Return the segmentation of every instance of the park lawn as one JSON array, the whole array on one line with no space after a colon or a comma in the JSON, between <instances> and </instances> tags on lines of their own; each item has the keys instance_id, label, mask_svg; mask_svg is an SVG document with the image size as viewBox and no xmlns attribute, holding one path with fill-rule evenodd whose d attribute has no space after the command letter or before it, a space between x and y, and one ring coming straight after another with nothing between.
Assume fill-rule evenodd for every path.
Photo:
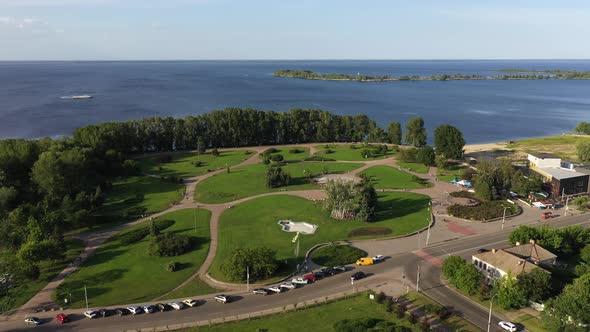
<instances>
[{"instance_id":1,"label":"park lawn","mask_svg":"<svg viewBox=\"0 0 590 332\"><path fill-rule=\"evenodd\" d=\"M442 322L442 323L453 331L472 332L477 332L481 331L480 329L471 323L466 320L455 314L452 315ZM421 293L411 292L403 296L408 300L414 305L419 306L435 305L437 306L441 305L435 301Z\"/></svg>"},{"instance_id":2,"label":"park lawn","mask_svg":"<svg viewBox=\"0 0 590 332\"><path fill-rule=\"evenodd\" d=\"M309 157L309 148L305 147L295 146L291 146L289 147L273 148L278 151L270 155L276 154L280 154L283 155L284 159L285 162L289 162L302 161L307 158ZM290 152L295 149L301 151L297 153ZM273 147L269 147L269 149L271 148Z\"/></svg>"},{"instance_id":3,"label":"park lawn","mask_svg":"<svg viewBox=\"0 0 590 332\"><path fill-rule=\"evenodd\" d=\"M438 180L441 181L445 182L449 182L454 179L459 180L457 181L462 180L462 176L464 171L467 167L460 165L452 165L444 169L438 168L437 175Z\"/></svg>"},{"instance_id":4,"label":"park lawn","mask_svg":"<svg viewBox=\"0 0 590 332\"><path fill-rule=\"evenodd\" d=\"M174 176L183 178L201 175L221 168L230 167L244 161L252 156L252 151L240 150L235 150L231 151L219 151L219 156L214 156L209 152L203 154L191 153L173 153L167 154L173 157L172 162L158 164L158 156L153 156L137 159L143 172L160 176ZM199 161L203 164L197 167L194 163Z\"/></svg>"},{"instance_id":5,"label":"park lawn","mask_svg":"<svg viewBox=\"0 0 590 332\"><path fill-rule=\"evenodd\" d=\"M249 165L233 169L228 173L223 173L207 178L198 184L195 193L195 198L198 202L205 203L221 203L233 201L242 198L265 193L288 190L319 189L316 185L311 184L308 178L309 175L319 175L323 172L332 173L345 173L361 167L363 164L353 163L315 162L302 162L298 163L289 163L283 166L283 170L289 173L292 177L290 186L275 188L266 188L266 171L269 165L259 164Z\"/></svg>"},{"instance_id":6,"label":"park lawn","mask_svg":"<svg viewBox=\"0 0 590 332\"><path fill-rule=\"evenodd\" d=\"M300 263L306 251L316 244L333 241L351 239L349 232L360 229L386 229L387 233L372 234L356 237L354 239L389 237L409 234L427 226L430 219L428 215L428 204L431 199L427 196L413 193L401 192L378 193L378 205L376 211L375 221L371 223L364 223L353 220L344 221L331 219L327 211L322 210L320 202L313 202L299 197L280 195L262 197L241 203L226 211L221 215L219 223L219 238L218 247L215 259L210 269L212 276L220 280L227 281L221 270L221 266L234 249L240 247L256 247L265 246L277 250L277 258L280 262L287 261L287 266L283 267L275 277L285 276L293 271L297 263ZM277 222L283 219L288 219L299 222L303 221L318 225L316 233L312 235L300 235L300 245L299 256L295 257L295 246L291 241L295 234L282 231Z\"/></svg>"},{"instance_id":7,"label":"park lawn","mask_svg":"<svg viewBox=\"0 0 590 332\"><path fill-rule=\"evenodd\" d=\"M168 294L161 299L165 300L176 299L189 298L195 296L216 293L221 291L210 286L203 281L197 277L186 285Z\"/></svg>"},{"instance_id":8,"label":"park lawn","mask_svg":"<svg viewBox=\"0 0 590 332\"><path fill-rule=\"evenodd\" d=\"M543 321L540 319L529 314L523 314L515 319L514 322L517 323L524 325L527 330L531 332L544 332L548 331L543 325Z\"/></svg>"},{"instance_id":9,"label":"park lawn","mask_svg":"<svg viewBox=\"0 0 590 332\"><path fill-rule=\"evenodd\" d=\"M368 168L361 173L368 176L374 181L376 189L418 189L430 186L430 183L426 180L405 172L404 172L392 167L383 165L379 165Z\"/></svg>"},{"instance_id":10,"label":"park lawn","mask_svg":"<svg viewBox=\"0 0 590 332\"><path fill-rule=\"evenodd\" d=\"M361 294L335 300L330 302L283 313L245 320L195 328L181 330L187 332L191 331L206 332L263 331L273 332L278 331L307 331L311 329L313 331L334 331L333 325L337 322L346 319L353 319L374 318L396 323L396 325L412 328L412 331L419 331L418 326L412 327L406 318L399 320L395 315L386 312L385 305L376 303L375 301L368 298L368 293L361 293Z\"/></svg>"},{"instance_id":11,"label":"park lawn","mask_svg":"<svg viewBox=\"0 0 590 332\"><path fill-rule=\"evenodd\" d=\"M97 221L93 228L83 227L66 232L68 234L74 234L112 227L140 218L144 215L148 215L165 210L175 203L181 201L183 197L185 189L183 184L170 182L156 177L142 175L124 178L120 179L113 183L112 189L106 193L106 199L103 205L95 214ZM144 199L138 199L137 194L142 194Z\"/></svg>"},{"instance_id":12,"label":"park lawn","mask_svg":"<svg viewBox=\"0 0 590 332\"><path fill-rule=\"evenodd\" d=\"M23 305L40 291L64 269L68 266L68 264L78 257L83 250L85 246L83 241L76 239L71 239L65 239L66 249L64 258L59 260L52 260L42 261L39 263L40 273L40 277L34 281L29 281L26 283L17 287L10 289L7 296L0 296L0 313L6 313Z\"/></svg>"},{"instance_id":13,"label":"park lawn","mask_svg":"<svg viewBox=\"0 0 590 332\"><path fill-rule=\"evenodd\" d=\"M346 265L351 264L356 262L359 258L367 256L367 252L355 247L347 245L330 245L328 246L324 246L319 248L314 251L311 257L312 261L317 264L323 266L329 266Z\"/></svg>"},{"instance_id":14,"label":"park lawn","mask_svg":"<svg viewBox=\"0 0 590 332\"><path fill-rule=\"evenodd\" d=\"M138 302L149 301L173 289L196 272L207 256L210 239L209 227L210 211L202 209L184 209L165 214L157 219L164 220L174 220L174 224L162 231L186 235L191 237L195 243L193 250L180 256L170 257L160 257L148 255L150 236L132 244L126 245L119 242L117 235L102 245L75 273L68 277L53 295L55 300L60 299L71 293L72 301L71 308L85 308L84 295L84 286L87 286L89 305L93 307ZM170 262L179 262L182 267L178 272L167 272L166 265ZM148 222L130 227L119 234L132 231L142 227L149 227ZM195 231L195 215L197 222Z\"/></svg>"},{"instance_id":15,"label":"park lawn","mask_svg":"<svg viewBox=\"0 0 590 332\"><path fill-rule=\"evenodd\" d=\"M514 149L529 153L537 152L538 153L542 152L554 154L565 160L575 161L579 161L576 151L576 145L581 142L590 143L590 136L584 135L562 135L560 136L553 136L525 139L512 142L507 144L507 148Z\"/></svg>"},{"instance_id":16,"label":"park lawn","mask_svg":"<svg viewBox=\"0 0 590 332\"><path fill-rule=\"evenodd\" d=\"M429 169L429 167L421 163L412 163L397 161L396 164L401 167L409 170L416 173L424 174L428 173Z\"/></svg>"},{"instance_id":17,"label":"park lawn","mask_svg":"<svg viewBox=\"0 0 590 332\"><path fill-rule=\"evenodd\" d=\"M319 145L314 147L319 151L314 154L324 157L336 160L349 161L364 161L369 160L382 159L394 155L395 153L393 150L389 149L386 155L380 155L373 157L366 158L362 154L362 150L366 148L361 144L347 144L343 145ZM378 144L369 144L368 146L369 150L370 148L379 146ZM332 150L332 153L326 153L326 149ZM355 148L351 148L352 145Z\"/></svg>"}]
</instances>

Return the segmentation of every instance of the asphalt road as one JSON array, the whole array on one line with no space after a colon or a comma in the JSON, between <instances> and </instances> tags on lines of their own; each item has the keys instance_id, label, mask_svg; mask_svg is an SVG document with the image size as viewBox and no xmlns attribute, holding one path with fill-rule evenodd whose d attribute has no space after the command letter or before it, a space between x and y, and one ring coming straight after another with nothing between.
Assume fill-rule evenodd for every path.
<instances>
[{"instance_id":1,"label":"asphalt road","mask_svg":"<svg viewBox=\"0 0 590 332\"><path fill-rule=\"evenodd\" d=\"M488 310L472 302L444 286L440 279L440 270L433 261L442 260L449 255L460 255L470 260L470 256L479 248L493 249L508 246L507 237L511 230L506 230L497 233L470 237L433 245L422 250L432 256L434 260L424 260L412 253L393 255L383 262L372 266L355 267L348 271L300 288L266 296L250 294L237 295L234 302L226 304L217 303L211 299L198 307L169 312L120 317L116 316L91 320L84 318L79 314L72 315L73 321L67 324L60 325L52 318L56 313L42 313L38 317L47 317L44 324L33 328L25 326L23 321L4 322L0 324L0 331L23 331L27 330L44 331L84 331L89 332L126 330L159 327L245 314L291 305L353 290L349 277L359 269L370 275L366 278L355 282L354 287L361 289L399 279L404 275L408 283L415 285L419 263L421 268L420 290L440 303L453 307L458 314L463 316L483 330L487 330ZM590 222L588 216L580 215L552 221L550 225L556 227L579 224L587 226ZM491 331L500 331L497 324L500 318L493 316Z\"/></svg>"}]
</instances>

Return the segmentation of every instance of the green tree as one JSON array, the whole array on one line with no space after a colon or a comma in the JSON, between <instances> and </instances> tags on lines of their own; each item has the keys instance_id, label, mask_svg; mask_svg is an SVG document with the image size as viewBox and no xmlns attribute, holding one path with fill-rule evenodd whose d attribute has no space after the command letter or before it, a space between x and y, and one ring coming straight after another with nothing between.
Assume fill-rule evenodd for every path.
<instances>
[{"instance_id":1,"label":"green tree","mask_svg":"<svg viewBox=\"0 0 590 332\"><path fill-rule=\"evenodd\" d=\"M517 280L509 273L505 275L500 279L496 281L494 285L495 291L497 295L497 301L500 306L505 310L514 309L519 309L527 304L526 298L526 294L525 290L521 288Z\"/></svg>"},{"instance_id":2,"label":"green tree","mask_svg":"<svg viewBox=\"0 0 590 332\"><path fill-rule=\"evenodd\" d=\"M373 220L375 215L375 211L377 204L377 194L371 181L367 176L361 175L361 182L357 185L359 194L359 203L358 201L359 210L356 215L356 219L364 222L368 222Z\"/></svg>"},{"instance_id":3,"label":"green tree","mask_svg":"<svg viewBox=\"0 0 590 332\"><path fill-rule=\"evenodd\" d=\"M267 279L275 273L279 266L276 257L276 252L270 248L262 247L256 248L238 248L233 250L228 258L222 266L222 270L226 277L232 281L246 281L247 277L247 271L249 268L250 280L253 281Z\"/></svg>"},{"instance_id":4,"label":"green tree","mask_svg":"<svg viewBox=\"0 0 590 332\"><path fill-rule=\"evenodd\" d=\"M586 162L590 161L590 142L589 142L582 141L577 144L576 145L576 150L578 158L581 161Z\"/></svg>"},{"instance_id":5,"label":"green tree","mask_svg":"<svg viewBox=\"0 0 590 332\"><path fill-rule=\"evenodd\" d=\"M378 127L373 127L370 131L368 135L368 140L369 142L382 143L387 141L388 140L387 136L385 132L382 128Z\"/></svg>"},{"instance_id":6,"label":"green tree","mask_svg":"<svg viewBox=\"0 0 590 332\"><path fill-rule=\"evenodd\" d=\"M475 184L474 187L475 191L475 195L479 198L483 200L492 200L494 197L493 192L493 188L490 180L482 174L478 174L476 178Z\"/></svg>"},{"instance_id":7,"label":"green tree","mask_svg":"<svg viewBox=\"0 0 590 332\"><path fill-rule=\"evenodd\" d=\"M433 166L435 163L435 154L433 148L427 145L418 149L418 151L416 157L417 161L422 163L427 166Z\"/></svg>"},{"instance_id":8,"label":"green tree","mask_svg":"<svg viewBox=\"0 0 590 332\"><path fill-rule=\"evenodd\" d=\"M197 140L197 153L200 154L204 154L206 150L206 145L204 140L200 135Z\"/></svg>"},{"instance_id":9,"label":"green tree","mask_svg":"<svg viewBox=\"0 0 590 332\"><path fill-rule=\"evenodd\" d=\"M476 294L479 290L480 285L483 279L484 279L484 275L472 264L466 262L462 265L461 265L455 276L454 281L455 286L471 295Z\"/></svg>"},{"instance_id":10,"label":"green tree","mask_svg":"<svg viewBox=\"0 0 590 332\"><path fill-rule=\"evenodd\" d=\"M580 122L574 129L574 131L578 133L583 134L589 135L590 133L590 123L586 122Z\"/></svg>"},{"instance_id":11,"label":"green tree","mask_svg":"<svg viewBox=\"0 0 590 332\"><path fill-rule=\"evenodd\" d=\"M414 117L407 122L406 129L406 133L404 137L404 140L415 147L421 147L426 145L426 141L427 135L423 119L420 117Z\"/></svg>"},{"instance_id":12,"label":"green tree","mask_svg":"<svg viewBox=\"0 0 590 332\"><path fill-rule=\"evenodd\" d=\"M463 156L463 148L465 145L465 141L462 132L458 129L450 125L441 125L435 129L434 134L434 144L437 154L441 154L448 158L453 159L461 159Z\"/></svg>"},{"instance_id":13,"label":"green tree","mask_svg":"<svg viewBox=\"0 0 590 332\"><path fill-rule=\"evenodd\" d=\"M585 263L590 264L590 244L588 244L582 248L580 252L580 259L585 262Z\"/></svg>"},{"instance_id":14,"label":"green tree","mask_svg":"<svg viewBox=\"0 0 590 332\"><path fill-rule=\"evenodd\" d=\"M588 329L584 327L590 325L590 273L582 276L574 280L573 284L567 285L559 296L546 302L546 308L543 313L543 320L551 331L585 331Z\"/></svg>"},{"instance_id":15,"label":"green tree","mask_svg":"<svg viewBox=\"0 0 590 332\"><path fill-rule=\"evenodd\" d=\"M288 186L291 180L291 175L284 171L280 166L276 165L272 165L267 168L266 179L266 186L270 188L275 188L283 186Z\"/></svg>"},{"instance_id":16,"label":"green tree","mask_svg":"<svg viewBox=\"0 0 590 332\"><path fill-rule=\"evenodd\" d=\"M455 279L460 269L466 262L459 256L450 256L445 259L441 268L442 273L445 278L451 280Z\"/></svg>"},{"instance_id":17,"label":"green tree","mask_svg":"<svg viewBox=\"0 0 590 332\"><path fill-rule=\"evenodd\" d=\"M329 180L325 186L326 198L323 202L324 208L325 210L329 210L332 218L336 219L345 220L354 219L358 210L357 194L356 189L353 183L348 181L341 181Z\"/></svg>"},{"instance_id":18,"label":"green tree","mask_svg":"<svg viewBox=\"0 0 590 332\"><path fill-rule=\"evenodd\" d=\"M531 272L527 273L520 274L517 278L518 287L519 287L523 290L525 294L525 298L530 301L539 302L543 301L548 298L551 292L551 275L548 273L538 268L534 268Z\"/></svg>"},{"instance_id":19,"label":"green tree","mask_svg":"<svg viewBox=\"0 0 590 332\"><path fill-rule=\"evenodd\" d=\"M387 134L388 142L393 144L400 145L401 145L402 137L402 133L401 124L398 122L390 122L387 128Z\"/></svg>"}]
</instances>

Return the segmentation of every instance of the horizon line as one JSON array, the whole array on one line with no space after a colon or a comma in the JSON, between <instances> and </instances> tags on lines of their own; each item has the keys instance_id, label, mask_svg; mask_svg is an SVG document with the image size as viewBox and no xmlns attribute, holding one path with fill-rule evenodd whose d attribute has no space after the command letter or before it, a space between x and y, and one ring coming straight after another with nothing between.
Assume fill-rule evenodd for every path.
<instances>
[{"instance_id":1,"label":"horizon line","mask_svg":"<svg viewBox=\"0 0 590 332\"><path fill-rule=\"evenodd\" d=\"M353 58L347 59L342 58L338 59L333 59L321 58L317 59L309 58L305 59L302 58L298 59L42 59L20 60L12 59L0 60L0 62L185 62L208 61L228 62L235 61L247 62L248 61L254 62L259 61L590 61L590 58L410 58L388 59L384 58L364 59L357 59Z\"/></svg>"}]
</instances>

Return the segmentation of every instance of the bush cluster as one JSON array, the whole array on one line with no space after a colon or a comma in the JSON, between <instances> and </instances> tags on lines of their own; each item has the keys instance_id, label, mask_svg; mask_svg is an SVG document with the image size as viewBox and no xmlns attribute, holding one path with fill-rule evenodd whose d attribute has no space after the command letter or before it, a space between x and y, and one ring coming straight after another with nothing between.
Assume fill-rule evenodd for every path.
<instances>
[{"instance_id":1,"label":"bush cluster","mask_svg":"<svg viewBox=\"0 0 590 332\"><path fill-rule=\"evenodd\" d=\"M506 215L508 216L518 212L518 207L501 201L486 201L474 206L467 206L456 204L450 206L446 209L449 215L465 219L476 220L482 221L502 217L504 212L504 206L509 206L510 208L506 210Z\"/></svg>"},{"instance_id":2,"label":"bush cluster","mask_svg":"<svg viewBox=\"0 0 590 332\"><path fill-rule=\"evenodd\" d=\"M335 161L335 159L334 159L323 157L319 155L314 155L304 159L304 161Z\"/></svg>"},{"instance_id":3,"label":"bush cluster","mask_svg":"<svg viewBox=\"0 0 590 332\"><path fill-rule=\"evenodd\" d=\"M137 242L143 240L150 232L150 226L145 226L139 228L128 231L116 236L116 240L123 245L129 245ZM158 220L154 222L158 231L160 231L165 229L169 227L174 224L174 220Z\"/></svg>"},{"instance_id":4,"label":"bush cluster","mask_svg":"<svg viewBox=\"0 0 590 332\"><path fill-rule=\"evenodd\" d=\"M164 233L157 236L151 238L151 239L148 251L150 255L163 257L178 256L183 254L189 251L192 247L192 243L191 238L185 235L181 235L172 233Z\"/></svg>"},{"instance_id":5,"label":"bush cluster","mask_svg":"<svg viewBox=\"0 0 590 332\"><path fill-rule=\"evenodd\" d=\"M384 235L391 234L392 230L388 228L380 227L361 227L363 228L358 228L353 230L349 232L347 236L350 237L370 236L379 235Z\"/></svg>"}]
</instances>

